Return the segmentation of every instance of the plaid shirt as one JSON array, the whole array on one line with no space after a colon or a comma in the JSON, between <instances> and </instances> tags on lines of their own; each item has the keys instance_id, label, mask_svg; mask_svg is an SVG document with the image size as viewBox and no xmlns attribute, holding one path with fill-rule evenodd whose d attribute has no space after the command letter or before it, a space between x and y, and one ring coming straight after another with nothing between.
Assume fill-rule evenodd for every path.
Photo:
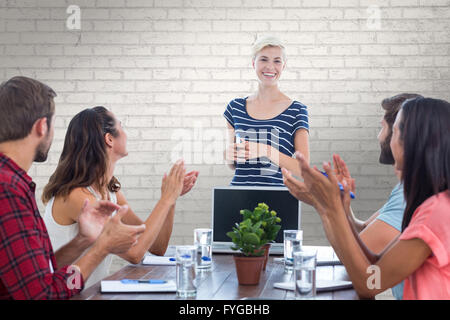
<instances>
[{"instance_id":1,"label":"plaid shirt","mask_svg":"<svg viewBox=\"0 0 450 320\"><path fill-rule=\"evenodd\" d=\"M58 269L48 233L37 206L35 198L35 184L23 169L0 152L0 299L67 299L80 292L84 285L81 278L81 289L69 289L67 283L73 273L68 273L68 266Z\"/></svg>"}]
</instances>

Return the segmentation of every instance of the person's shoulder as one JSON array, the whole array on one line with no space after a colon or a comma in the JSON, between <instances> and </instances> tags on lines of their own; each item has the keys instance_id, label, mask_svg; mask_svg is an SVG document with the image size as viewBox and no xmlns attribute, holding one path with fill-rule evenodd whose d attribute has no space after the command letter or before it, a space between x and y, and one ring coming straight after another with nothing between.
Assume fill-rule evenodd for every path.
<instances>
[{"instance_id":1,"label":"person's shoulder","mask_svg":"<svg viewBox=\"0 0 450 320\"><path fill-rule=\"evenodd\" d=\"M11 183L11 180L4 176L3 175L0 179L0 194L5 193L10 193L8 192L15 193L18 191L17 186Z\"/></svg>"},{"instance_id":2,"label":"person's shoulder","mask_svg":"<svg viewBox=\"0 0 450 320\"><path fill-rule=\"evenodd\" d=\"M115 194L117 200L117 204L120 205L128 204L128 203L125 196L121 190L118 190Z\"/></svg>"},{"instance_id":3,"label":"person's shoulder","mask_svg":"<svg viewBox=\"0 0 450 320\"><path fill-rule=\"evenodd\" d=\"M24 219L25 217L30 221L35 221L34 217L36 212L37 205L34 196L30 191L30 185L22 179L18 178L14 175L10 176L12 180L5 179L5 174L0 181L0 224L10 219L14 220L17 219Z\"/></svg>"},{"instance_id":4,"label":"person's shoulder","mask_svg":"<svg viewBox=\"0 0 450 320\"><path fill-rule=\"evenodd\" d=\"M68 212L71 217L78 215L80 211L83 206L85 200L87 199L91 202L95 201L95 197L85 188L81 187L77 187L70 192L67 196L56 196L54 202L57 207L62 208Z\"/></svg>"},{"instance_id":5,"label":"person's shoulder","mask_svg":"<svg viewBox=\"0 0 450 320\"><path fill-rule=\"evenodd\" d=\"M400 188L400 192L397 191L399 186L398 184L392 191L387 201L379 211L379 215L375 218L388 224L401 232L401 229L405 207L406 205L401 186Z\"/></svg>"},{"instance_id":6,"label":"person's shoulder","mask_svg":"<svg viewBox=\"0 0 450 320\"><path fill-rule=\"evenodd\" d=\"M85 187L77 187L73 189L72 189L68 195L67 197L70 198L75 198L88 195L92 196L92 193Z\"/></svg>"},{"instance_id":7,"label":"person's shoulder","mask_svg":"<svg viewBox=\"0 0 450 320\"><path fill-rule=\"evenodd\" d=\"M400 182L396 184L393 189L391 193L393 194L402 193L403 193L404 189L403 186L404 185Z\"/></svg>"},{"instance_id":8,"label":"person's shoulder","mask_svg":"<svg viewBox=\"0 0 450 320\"><path fill-rule=\"evenodd\" d=\"M0 183L3 183L10 182L13 176L14 176L14 172L10 170L9 171L7 167L5 170L5 164L0 164Z\"/></svg>"},{"instance_id":9,"label":"person's shoulder","mask_svg":"<svg viewBox=\"0 0 450 320\"><path fill-rule=\"evenodd\" d=\"M417 209L417 211L432 213L433 212L443 213L449 216L450 218L450 191L447 190L439 193L430 197L423 202Z\"/></svg>"},{"instance_id":10,"label":"person's shoulder","mask_svg":"<svg viewBox=\"0 0 450 320\"><path fill-rule=\"evenodd\" d=\"M87 188L83 187L77 187L72 190L65 198L65 200L73 204L74 203L84 203L85 200L88 199L91 201L95 201L95 197Z\"/></svg>"},{"instance_id":11,"label":"person's shoulder","mask_svg":"<svg viewBox=\"0 0 450 320\"><path fill-rule=\"evenodd\" d=\"M236 107L241 106L242 108L245 104L245 99L246 101L247 97L238 97L233 99L228 102L228 105L232 107Z\"/></svg>"},{"instance_id":12,"label":"person's shoulder","mask_svg":"<svg viewBox=\"0 0 450 320\"><path fill-rule=\"evenodd\" d=\"M404 202L404 192L403 185L400 183L398 183L392 190L390 195L389 198L388 202L393 201L399 201Z\"/></svg>"},{"instance_id":13,"label":"person's shoulder","mask_svg":"<svg viewBox=\"0 0 450 320\"><path fill-rule=\"evenodd\" d=\"M384 214L385 213L389 214L393 212L399 212L403 217L403 214L406 204L403 191L403 186L399 183L393 188L389 197L382 209L380 209L380 215Z\"/></svg>"},{"instance_id":14,"label":"person's shoulder","mask_svg":"<svg viewBox=\"0 0 450 320\"><path fill-rule=\"evenodd\" d=\"M0 188L4 190L11 190L11 192L24 192L27 187L27 183L23 179L19 178L18 177L16 173L10 170L0 170Z\"/></svg>"},{"instance_id":15,"label":"person's shoulder","mask_svg":"<svg viewBox=\"0 0 450 320\"><path fill-rule=\"evenodd\" d=\"M292 102L288 109L285 111L289 112L297 118L304 118L305 115L306 117L308 113L307 109L308 109L306 105L305 105L299 101L295 100L292 100Z\"/></svg>"},{"instance_id":16,"label":"person's shoulder","mask_svg":"<svg viewBox=\"0 0 450 320\"><path fill-rule=\"evenodd\" d=\"M445 191L438 194L432 196L425 200L415 211L413 215L411 220L411 224L423 224L428 226L432 228L436 227L440 228L442 227L449 228L450 224L450 191Z\"/></svg>"},{"instance_id":17,"label":"person's shoulder","mask_svg":"<svg viewBox=\"0 0 450 320\"><path fill-rule=\"evenodd\" d=\"M292 108L303 109L307 109L307 106L301 102L297 100L292 100L292 103L290 107Z\"/></svg>"},{"instance_id":18,"label":"person's shoulder","mask_svg":"<svg viewBox=\"0 0 450 320\"><path fill-rule=\"evenodd\" d=\"M24 181L20 181L13 183L14 177L9 177L12 179L5 178L5 176L4 175L0 181L0 195L2 200L6 200L7 201L11 200L11 198L16 197L25 199L29 197L28 196L27 190L29 190L29 188Z\"/></svg>"},{"instance_id":19,"label":"person's shoulder","mask_svg":"<svg viewBox=\"0 0 450 320\"><path fill-rule=\"evenodd\" d=\"M27 214L27 211L30 215L33 211L33 207L30 202L27 198L25 190L12 184L5 181L0 181L0 226L2 223L2 221L6 221L12 217L23 216ZM26 206L29 210L23 210ZM20 210L18 211L18 206L20 206Z\"/></svg>"}]
</instances>

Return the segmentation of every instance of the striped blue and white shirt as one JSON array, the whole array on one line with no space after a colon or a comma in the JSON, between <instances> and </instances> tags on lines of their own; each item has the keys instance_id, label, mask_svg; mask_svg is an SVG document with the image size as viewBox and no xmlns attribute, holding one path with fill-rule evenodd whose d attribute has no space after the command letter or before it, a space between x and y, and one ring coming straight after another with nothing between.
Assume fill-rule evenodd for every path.
<instances>
[{"instance_id":1,"label":"striped blue and white shirt","mask_svg":"<svg viewBox=\"0 0 450 320\"><path fill-rule=\"evenodd\" d=\"M300 129L305 129L309 131L309 125L307 107L298 101L293 101L291 105L279 115L271 119L261 120L252 118L247 112L246 104L247 98L236 98L229 103L224 113L226 119L234 129L236 137L240 138L241 142L245 140L263 144L270 145L282 153L292 157L295 152L294 141L296 131ZM237 162L235 174L230 185L243 186L284 186L280 167L273 163L268 158L264 157L263 158L251 159L245 162Z\"/></svg>"}]
</instances>

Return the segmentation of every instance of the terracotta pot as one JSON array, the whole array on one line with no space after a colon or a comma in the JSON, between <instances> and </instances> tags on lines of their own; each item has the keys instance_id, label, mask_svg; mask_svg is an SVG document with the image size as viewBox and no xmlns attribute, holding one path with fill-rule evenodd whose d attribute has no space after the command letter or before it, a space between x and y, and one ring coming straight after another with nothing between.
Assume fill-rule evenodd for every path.
<instances>
[{"instance_id":1,"label":"terracotta pot","mask_svg":"<svg viewBox=\"0 0 450 320\"><path fill-rule=\"evenodd\" d=\"M265 251L264 254L264 259L265 257L264 261L263 268L262 270L266 270L266 267L269 256L269 252L271 245L272 244L268 243L263 246L263 247Z\"/></svg>"},{"instance_id":2,"label":"terracotta pot","mask_svg":"<svg viewBox=\"0 0 450 320\"><path fill-rule=\"evenodd\" d=\"M235 263L238 280L240 285L257 285L260 280L261 271L264 263L264 256L255 257L253 256L249 257L242 255L233 255Z\"/></svg>"}]
</instances>

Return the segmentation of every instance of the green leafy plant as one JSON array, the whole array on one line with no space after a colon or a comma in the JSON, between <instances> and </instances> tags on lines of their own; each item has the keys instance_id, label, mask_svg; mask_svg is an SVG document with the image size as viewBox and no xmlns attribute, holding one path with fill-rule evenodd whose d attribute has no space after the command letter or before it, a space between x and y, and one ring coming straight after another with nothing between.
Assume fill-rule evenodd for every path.
<instances>
[{"instance_id":1,"label":"green leafy plant","mask_svg":"<svg viewBox=\"0 0 450 320\"><path fill-rule=\"evenodd\" d=\"M243 220L240 224L236 223L236 227L233 227L232 231L227 232L227 236L231 238L233 245L230 249L239 250L246 256L260 256L264 254L263 245L274 241L281 227L282 226L278 224L282 221L274 210L270 211L268 205L264 203L259 203L257 207L252 211L244 209L239 212L243 216Z\"/></svg>"}]
</instances>

